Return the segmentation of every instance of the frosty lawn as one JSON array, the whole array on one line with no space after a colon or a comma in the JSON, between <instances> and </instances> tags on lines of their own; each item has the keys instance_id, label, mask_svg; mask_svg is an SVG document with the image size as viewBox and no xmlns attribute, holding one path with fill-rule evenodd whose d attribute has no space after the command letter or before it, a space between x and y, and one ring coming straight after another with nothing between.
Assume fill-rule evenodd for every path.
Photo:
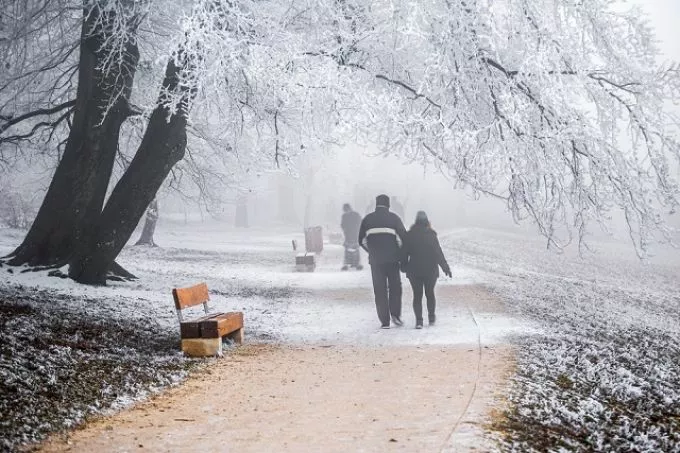
<instances>
[{"instance_id":1,"label":"frosty lawn","mask_svg":"<svg viewBox=\"0 0 680 453\"><path fill-rule=\"evenodd\" d=\"M510 396L511 408L495 427L503 433L502 451L530 451L680 451L680 283L677 278L680 267L677 257L673 252L661 253L648 264L640 263L626 246L613 243L598 243L596 255L588 254L584 260L574 254L561 256L540 249L538 241L513 235L471 230L450 235L448 243L458 262L494 272L497 277L493 286L495 292L507 301L507 307L517 315L542 322L544 335L518 336L514 341L520 346L517 373L513 378Z\"/></svg>"},{"instance_id":2,"label":"frosty lawn","mask_svg":"<svg viewBox=\"0 0 680 453\"><path fill-rule=\"evenodd\" d=\"M0 435L3 450L11 450L18 444L40 440L45 434L78 425L90 414L122 407L160 388L180 381L193 364L184 360L177 351L175 333L158 325L150 315L142 318L107 317L104 311L91 310L106 301L82 298L75 304L73 298L50 291L20 286L0 286L0 412L2 416Z\"/></svg>"}]
</instances>

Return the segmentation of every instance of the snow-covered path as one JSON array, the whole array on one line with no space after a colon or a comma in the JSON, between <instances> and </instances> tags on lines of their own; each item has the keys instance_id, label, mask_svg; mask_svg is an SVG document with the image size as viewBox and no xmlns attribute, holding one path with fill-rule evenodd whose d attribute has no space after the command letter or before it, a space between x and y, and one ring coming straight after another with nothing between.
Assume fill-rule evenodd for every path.
<instances>
[{"instance_id":1,"label":"snow-covered path","mask_svg":"<svg viewBox=\"0 0 680 453\"><path fill-rule=\"evenodd\" d=\"M414 331L415 319L411 305L412 293L407 279L402 277L403 295L402 317L406 326L386 331L379 329L372 292L370 271L366 269L360 272L339 272L338 268L341 261L341 248L337 246L327 246L315 272L310 274L279 275L278 278L289 278L286 283L301 290L291 298L281 317L277 321L277 327L284 342L291 344L314 344L319 343L382 346L477 344L480 339L483 344L502 343L507 335L520 332L525 333L536 328L505 315L499 302L493 303L484 298L469 296L469 286L484 284L486 275L461 266L454 267L452 279L441 280L437 288L437 306L438 322L435 328L427 327L421 331Z\"/></svg>"},{"instance_id":2,"label":"snow-covered path","mask_svg":"<svg viewBox=\"0 0 680 453\"><path fill-rule=\"evenodd\" d=\"M141 278L137 283L112 284L106 288L86 288L70 282L32 273L13 275L10 280L28 287L48 288L103 316L123 318L141 316L152 319L157 328L175 330L177 325L169 293L171 288L206 281L211 291L213 310L244 310L248 343L274 345L264 354L238 354L208 366L212 373L191 378L186 386L169 392L167 409L159 410L153 402L103 421L109 428L98 433L97 424L75 433L70 445L55 443L49 449L121 451L137 448L137 442L157 451L194 449L196 430L217 426L228 439L240 438L238 451L382 451L391 437L390 448L426 451L481 444L483 435L478 425L484 418L513 355L505 344L507 335L536 329L505 314L502 304L481 286L490 275L452 263L454 278L439 281L436 326L415 331L409 284L404 277L403 318L406 326L385 331L378 328L369 270L341 272L342 247L327 243L314 273L294 273L291 238L303 242L298 233L259 231L223 231L219 225L207 224L199 226L161 228L156 238L163 248L125 248L119 262ZM274 405L265 410L253 402L269 394ZM180 423L168 420L168 414L197 421ZM205 434L206 449L213 450L215 437ZM296 381L307 386L290 386L282 393L282 382ZM0 238L0 252L8 250L9 240ZM365 418L377 420L367 435ZM103 304L92 307L87 297L101 299ZM281 437L273 434L276 426L290 434ZM142 426L131 435L126 425ZM209 408L231 408L216 415ZM336 445L326 445L330 438L339 440Z\"/></svg>"}]
</instances>

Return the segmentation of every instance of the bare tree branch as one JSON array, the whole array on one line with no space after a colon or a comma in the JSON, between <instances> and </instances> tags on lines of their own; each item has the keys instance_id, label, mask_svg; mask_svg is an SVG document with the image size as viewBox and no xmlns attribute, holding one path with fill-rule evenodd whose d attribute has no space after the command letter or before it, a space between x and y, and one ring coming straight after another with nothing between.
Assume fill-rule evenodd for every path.
<instances>
[{"instance_id":1,"label":"bare tree branch","mask_svg":"<svg viewBox=\"0 0 680 453\"><path fill-rule=\"evenodd\" d=\"M75 106L76 100L71 100L50 108L38 109L21 115L16 117L10 116L0 117L7 122L1 125L0 126L0 134L1 134L11 127L28 119L34 118L35 116L50 115L65 109L70 109Z\"/></svg>"}]
</instances>

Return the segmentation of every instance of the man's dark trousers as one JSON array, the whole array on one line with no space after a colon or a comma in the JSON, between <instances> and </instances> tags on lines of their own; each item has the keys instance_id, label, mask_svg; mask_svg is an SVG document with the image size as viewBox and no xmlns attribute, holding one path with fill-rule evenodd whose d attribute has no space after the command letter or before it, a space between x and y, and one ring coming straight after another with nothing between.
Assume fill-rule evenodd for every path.
<instances>
[{"instance_id":1,"label":"man's dark trousers","mask_svg":"<svg viewBox=\"0 0 680 453\"><path fill-rule=\"evenodd\" d=\"M373 284L377 314L383 326L390 326L390 315L401 317L401 310L402 290L399 263L391 263L371 264Z\"/></svg>"}]
</instances>

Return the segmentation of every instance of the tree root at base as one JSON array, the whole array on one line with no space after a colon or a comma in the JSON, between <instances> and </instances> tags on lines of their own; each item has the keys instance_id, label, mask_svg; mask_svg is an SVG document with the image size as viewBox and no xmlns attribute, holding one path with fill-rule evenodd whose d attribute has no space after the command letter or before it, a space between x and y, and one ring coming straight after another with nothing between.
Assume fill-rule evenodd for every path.
<instances>
[{"instance_id":1,"label":"tree root at base","mask_svg":"<svg viewBox=\"0 0 680 453\"><path fill-rule=\"evenodd\" d=\"M114 261L110 268L107 276L107 280L118 281L131 281L139 279L133 274L128 271L116 262Z\"/></svg>"},{"instance_id":2,"label":"tree root at base","mask_svg":"<svg viewBox=\"0 0 680 453\"><path fill-rule=\"evenodd\" d=\"M68 260L63 260L50 265L30 266L26 266L18 272L20 273L49 271L47 275L51 277L68 278L68 274L61 271L61 268L68 264ZM135 275L128 271L115 261L109 269L107 276L107 281L133 281L139 279ZM23 267L10 264L9 261L3 258L4 259L0 259L0 267L8 266L8 270L14 267Z\"/></svg>"}]
</instances>

